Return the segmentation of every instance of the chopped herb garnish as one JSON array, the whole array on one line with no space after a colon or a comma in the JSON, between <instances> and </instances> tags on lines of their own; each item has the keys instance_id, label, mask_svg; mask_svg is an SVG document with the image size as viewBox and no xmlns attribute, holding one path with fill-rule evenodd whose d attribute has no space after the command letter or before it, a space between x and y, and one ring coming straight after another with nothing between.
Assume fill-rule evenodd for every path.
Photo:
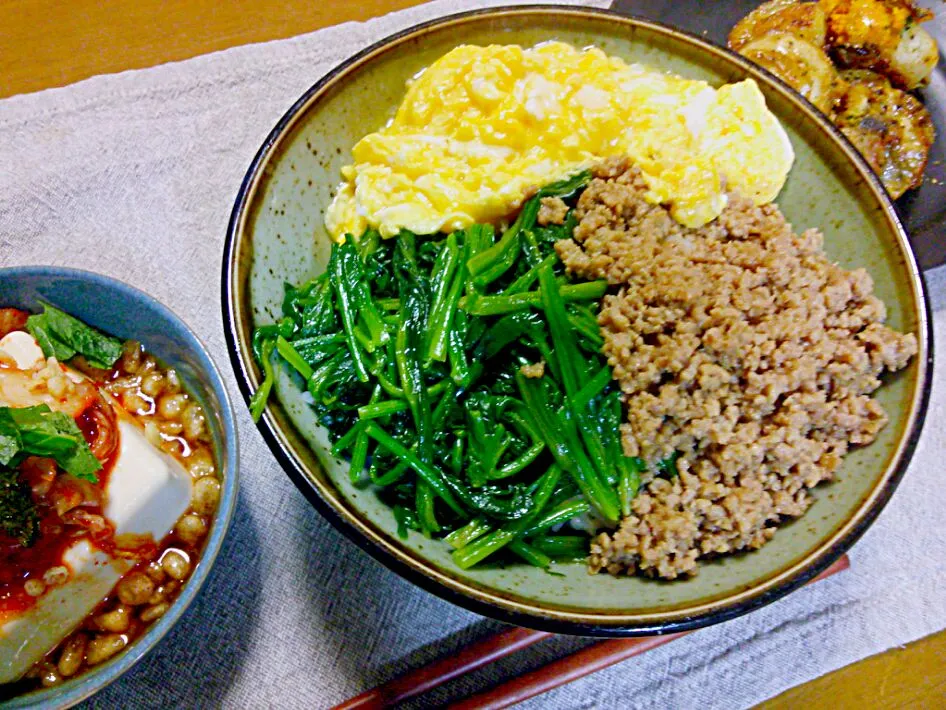
<instances>
[{"instance_id":1,"label":"chopped herb garnish","mask_svg":"<svg viewBox=\"0 0 946 710\"><path fill-rule=\"evenodd\" d=\"M17 470L4 466L0 466L0 531L7 536L16 539L23 547L29 547L34 543L39 533L39 516L32 498L29 486L19 480Z\"/></svg>"},{"instance_id":2,"label":"chopped herb garnish","mask_svg":"<svg viewBox=\"0 0 946 710\"><path fill-rule=\"evenodd\" d=\"M46 404L22 408L0 407L0 465L14 465L25 456L38 456L52 458L63 470L72 475L94 483L98 480L95 473L103 467L92 453L82 433L72 418L62 412L52 411Z\"/></svg>"},{"instance_id":3,"label":"chopped herb garnish","mask_svg":"<svg viewBox=\"0 0 946 710\"><path fill-rule=\"evenodd\" d=\"M30 316L27 321L27 328L40 345L46 357L54 357L64 362L77 354L82 354L93 367L107 369L113 366L122 353L122 342L97 330L68 314L47 304L43 313Z\"/></svg>"}]
</instances>

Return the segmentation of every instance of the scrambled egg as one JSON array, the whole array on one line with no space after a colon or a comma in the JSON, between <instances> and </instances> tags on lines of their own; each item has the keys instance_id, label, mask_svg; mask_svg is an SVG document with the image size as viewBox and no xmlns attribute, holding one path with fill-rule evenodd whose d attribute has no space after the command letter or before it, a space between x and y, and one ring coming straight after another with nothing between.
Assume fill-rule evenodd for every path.
<instances>
[{"instance_id":1,"label":"scrambled egg","mask_svg":"<svg viewBox=\"0 0 946 710\"><path fill-rule=\"evenodd\" d=\"M407 93L394 118L382 129L363 138L353 148L354 164L343 168L343 181L326 216L326 226L336 239L372 226L388 237L403 228L421 234L460 229L471 224L503 220L520 205L526 188L545 185L577 172L604 157L628 154L641 169L649 188L648 200L669 205L674 218L692 228L713 220L725 206L725 190L737 188L760 204L775 199L795 158L786 133L768 109L754 80L713 88L705 82L689 80L622 61L595 48L578 49L560 42L547 42L526 50L519 46L460 46L443 56L409 82Z\"/></svg>"}]
</instances>

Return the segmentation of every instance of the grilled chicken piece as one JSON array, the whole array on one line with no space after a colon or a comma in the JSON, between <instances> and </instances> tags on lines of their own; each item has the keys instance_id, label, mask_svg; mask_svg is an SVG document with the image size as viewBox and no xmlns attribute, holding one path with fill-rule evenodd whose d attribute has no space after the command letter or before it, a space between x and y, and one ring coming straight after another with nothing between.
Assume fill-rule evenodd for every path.
<instances>
[{"instance_id":1,"label":"grilled chicken piece","mask_svg":"<svg viewBox=\"0 0 946 710\"><path fill-rule=\"evenodd\" d=\"M893 55L888 61L884 72L897 87L907 90L911 90L926 85L938 61L939 54L936 42L930 34L917 24L909 24L904 32Z\"/></svg>"},{"instance_id":2,"label":"grilled chicken piece","mask_svg":"<svg viewBox=\"0 0 946 710\"><path fill-rule=\"evenodd\" d=\"M918 25L931 18L933 13L916 7L911 0L818 0L826 18L826 40L829 52L842 68L867 69L883 74L898 88L911 90L927 82L938 60L938 50L934 39Z\"/></svg>"},{"instance_id":3,"label":"grilled chicken piece","mask_svg":"<svg viewBox=\"0 0 946 710\"><path fill-rule=\"evenodd\" d=\"M762 37L742 47L739 51L742 55L770 71L788 84L824 113L830 113L833 105L834 87L838 77L837 69L820 47L802 38L790 34L778 33Z\"/></svg>"},{"instance_id":4,"label":"grilled chicken piece","mask_svg":"<svg viewBox=\"0 0 946 710\"><path fill-rule=\"evenodd\" d=\"M758 7L733 27L728 39L729 47L780 77L830 118L860 151L895 199L913 187L920 186L935 132L929 112L917 98L905 92L925 84L939 60L935 40L918 25L932 16L928 10L917 8L911 0L771 0Z\"/></svg>"},{"instance_id":5,"label":"grilled chicken piece","mask_svg":"<svg viewBox=\"0 0 946 710\"><path fill-rule=\"evenodd\" d=\"M849 70L841 73L844 83L839 91L834 122L862 154L877 174L892 197L897 198L909 189L921 185L928 154L935 137L931 116L923 104L913 96L892 86L884 76L865 70Z\"/></svg>"},{"instance_id":6,"label":"grilled chicken piece","mask_svg":"<svg viewBox=\"0 0 946 710\"><path fill-rule=\"evenodd\" d=\"M728 47L741 53L743 47L760 39L776 33L786 33L802 39L818 48L824 46L826 34L826 14L817 2L800 2L796 0L772 0L764 3L747 15L734 26L728 37Z\"/></svg>"}]
</instances>

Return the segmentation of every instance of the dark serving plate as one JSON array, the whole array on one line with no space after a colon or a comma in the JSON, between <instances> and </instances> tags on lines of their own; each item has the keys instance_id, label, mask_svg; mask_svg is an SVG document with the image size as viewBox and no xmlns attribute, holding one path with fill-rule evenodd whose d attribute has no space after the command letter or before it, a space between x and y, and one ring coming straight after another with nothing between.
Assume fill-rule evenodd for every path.
<instances>
[{"instance_id":1,"label":"dark serving plate","mask_svg":"<svg viewBox=\"0 0 946 710\"><path fill-rule=\"evenodd\" d=\"M926 270L946 263L946 62L942 53L946 45L946 4L940 0L928 0L917 4L930 8L936 17L922 26L936 39L941 51L940 60L927 87L919 93L932 115L936 129L937 139L932 149L924 183L919 189L910 191L895 202L900 217L907 229L912 247L921 268ZM736 22L760 4L763 0L728 0L724 2L704 2L672 0L615 0L611 9L624 13L662 22L724 46L729 31Z\"/></svg>"}]
</instances>

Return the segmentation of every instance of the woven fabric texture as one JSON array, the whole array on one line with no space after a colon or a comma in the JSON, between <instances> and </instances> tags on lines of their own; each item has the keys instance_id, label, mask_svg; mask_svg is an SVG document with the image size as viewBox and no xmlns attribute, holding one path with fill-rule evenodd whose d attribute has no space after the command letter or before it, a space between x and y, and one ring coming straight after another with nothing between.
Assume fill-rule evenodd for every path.
<instances>
[{"instance_id":1,"label":"woven fabric texture","mask_svg":"<svg viewBox=\"0 0 946 710\"><path fill-rule=\"evenodd\" d=\"M363 23L349 23L287 40L247 46L145 70L98 77L67 87L0 101L0 265L42 264L69 265L113 275L144 289L173 309L201 335L224 372L237 407L242 449L241 492L235 522L204 591L172 633L131 672L87 703L96 707L326 707L415 666L450 653L501 626L415 588L368 557L322 519L284 475L248 417L229 367L220 314L219 278L223 238L236 190L256 149L279 117L306 88L334 65L379 38L423 20L492 3L439 1ZM728 708L747 706L853 661L946 627L946 561L940 539L946 523L942 462L946 456L946 375L937 367L927 426L909 471L890 505L851 553L852 569L745 617L702 631L526 703L537 708L617 707ZM500 681L586 643L579 639L558 639L453 684L424 702L443 702ZM946 350L946 267L929 274L938 351Z\"/></svg>"}]
</instances>

